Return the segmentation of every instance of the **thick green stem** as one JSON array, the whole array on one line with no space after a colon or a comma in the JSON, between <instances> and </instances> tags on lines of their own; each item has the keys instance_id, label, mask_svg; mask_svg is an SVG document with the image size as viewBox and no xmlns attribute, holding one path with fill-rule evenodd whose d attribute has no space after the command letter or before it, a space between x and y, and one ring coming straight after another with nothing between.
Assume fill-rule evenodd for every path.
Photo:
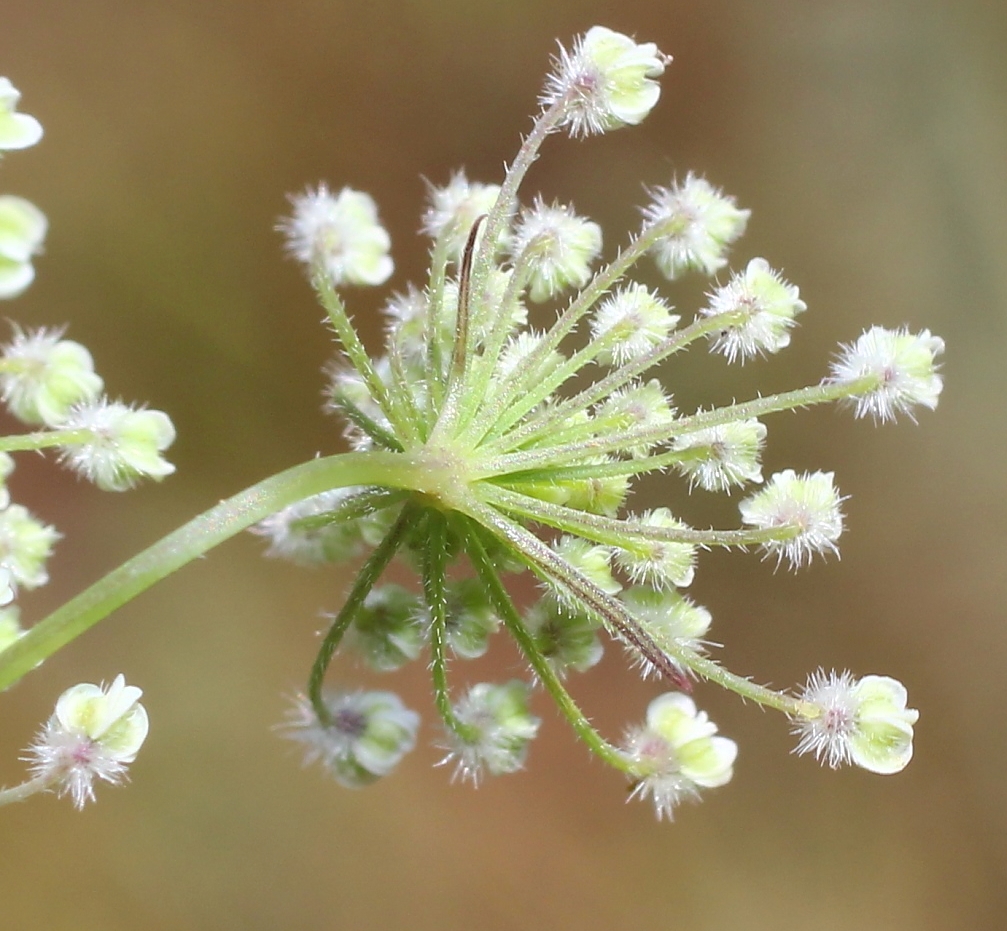
<instances>
[{"instance_id":1,"label":"thick green stem","mask_svg":"<svg viewBox=\"0 0 1007 931\"><path fill-rule=\"evenodd\" d=\"M352 486L373 486L434 492L448 480L422 458L386 451L351 453L313 460L275 475L215 506L142 552L57 609L0 654L0 690L10 686L38 664L132 598L192 560L269 515L304 498L336 488Z\"/></svg>"}]
</instances>

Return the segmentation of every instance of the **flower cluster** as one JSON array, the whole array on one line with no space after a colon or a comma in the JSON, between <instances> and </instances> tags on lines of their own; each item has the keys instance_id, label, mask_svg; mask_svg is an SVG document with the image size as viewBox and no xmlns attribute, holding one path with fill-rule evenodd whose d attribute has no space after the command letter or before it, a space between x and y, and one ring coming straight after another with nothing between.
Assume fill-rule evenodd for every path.
<instances>
[{"instance_id":1,"label":"flower cluster","mask_svg":"<svg viewBox=\"0 0 1007 931\"><path fill-rule=\"evenodd\" d=\"M0 399L12 416L30 428L27 432L0 438L0 606L0 652L5 651L23 637L18 606L9 604L21 591L37 588L49 580L46 564L60 533L11 500L6 482L15 467L11 452L56 449L62 463L103 490L123 491L145 478L161 479L175 470L162 454L174 440L174 427L166 414L106 399L102 377L95 373L91 354L83 345L64 338L63 330L40 328L26 329L13 323L11 340L0 346ZM118 676L107 690L87 683L66 691L59 701L54 715L29 752L34 777L20 787L0 791L0 804L47 788L71 796L79 809L92 796L94 778L120 783L148 731L146 713L137 702L141 693ZM28 200L4 194L0 198L0 299L15 298L34 281L33 257L40 253L48 225L44 214ZM42 127L34 117L17 112L20 95L8 78L0 77L0 150L25 149L42 139Z\"/></svg>"},{"instance_id":2,"label":"flower cluster","mask_svg":"<svg viewBox=\"0 0 1007 931\"><path fill-rule=\"evenodd\" d=\"M688 695L697 679L713 682L790 718L799 747L832 766L849 761L879 774L897 772L910 761L915 717L900 683L888 677L814 674L801 692L773 691L724 668L706 653L712 614L685 595L705 548L754 548L796 570L838 551L844 504L832 472L783 470L763 479L761 460L770 414L814 404L849 401L857 414L882 422L938 403L942 341L926 331L871 329L840 350L828 376L806 388L717 407L680 412L650 371L662 361L698 344L738 364L777 353L789 346L798 316L808 309L797 288L760 256L715 284L691 319L674 310L664 294L628 276L649 255L667 280L723 271L751 213L695 173L651 189L639 229L604 264L602 228L567 204L518 200L519 188L545 140L558 131L581 137L641 122L659 99L658 78L671 60L654 46L597 26L559 52L540 98L542 110L500 185L476 183L459 171L442 187L431 186L421 229L433 241L427 283L392 296L386 306L386 353L372 360L350 322L338 286L383 283L391 274L390 241L369 195L346 188L334 198L323 185L293 199L293 215L281 223L290 254L304 263L343 350L330 370L329 407L343 417L365 484L314 495L260 524L272 554L315 563L370 551L328 632L288 730L343 783L359 786L387 773L415 743L417 717L385 692L332 692L322 689L330 661L343 640L379 674L427 655L446 757L468 781L521 769L541 721L530 710L537 691L546 690L588 748L629 778L633 797L651 799L659 817L671 817L678 803L731 780L737 750ZM568 677L596 666L609 639L619 643L642 675L666 679L678 689L656 698L619 745L597 733L566 688ZM736 529L691 528L666 506L634 512L625 506L635 478L668 469L678 473L691 489L727 493L746 488ZM449 684L449 662L481 656L501 626L514 638L528 666L528 682ZM378 581L397 553L419 573L420 593ZM510 593L507 576L524 571L537 577L543 595L523 610Z\"/></svg>"}]
</instances>

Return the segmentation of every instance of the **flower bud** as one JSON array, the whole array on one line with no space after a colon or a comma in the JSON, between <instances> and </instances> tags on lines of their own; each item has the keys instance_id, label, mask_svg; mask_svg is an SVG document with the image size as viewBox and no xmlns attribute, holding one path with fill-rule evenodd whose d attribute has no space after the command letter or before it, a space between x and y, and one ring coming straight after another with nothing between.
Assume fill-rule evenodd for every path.
<instances>
[{"instance_id":1,"label":"flower bud","mask_svg":"<svg viewBox=\"0 0 1007 931\"><path fill-rule=\"evenodd\" d=\"M624 570L635 583L642 583L661 588L689 586L693 578L696 548L694 544L648 539L634 539L632 544L615 549L616 564ZM637 521L644 526L667 529L687 529L685 524L673 517L668 508L658 508L642 515Z\"/></svg>"},{"instance_id":2,"label":"flower bud","mask_svg":"<svg viewBox=\"0 0 1007 931\"><path fill-rule=\"evenodd\" d=\"M602 364L618 366L641 357L665 340L680 318L670 312L670 308L653 292L639 284L628 284L602 302L598 308L591 323L592 337L597 340L605 337L616 338L611 347L598 354L597 359Z\"/></svg>"},{"instance_id":3,"label":"flower bud","mask_svg":"<svg viewBox=\"0 0 1007 931\"><path fill-rule=\"evenodd\" d=\"M454 173L446 186L441 188L431 186L428 191L430 204L422 219L422 230L433 239L446 237L450 256L457 262L460 258L474 224L493 209L501 190L498 185L490 185L469 181L463 170ZM508 234L506 229L502 227L497 244L498 248L504 246Z\"/></svg>"},{"instance_id":4,"label":"flower bud","mask_svg":"<svg viewBox=\"0 0 1007 931\"><path fill-rule=\"evenodd\" d=\"M44 585L49 578L45 565L55 543L61 536L54 527L46 525L32 516L26 508L17 504L12 504L0 511L0 563L10 574L12 582L18 586L31 589Z\"/></svg>"},{"instance_id":5,"label":"flower bud","mask_svg":"<svg viewBox=\"0 0 1007 931\"><path fill-rule=\"evenodd\" d=\"M547 597L539 600L525 615L524 622L538 649L557 673L562 676L569 670L583 672L597 664L604 652L598 633L600 622L582 611L570 611L565 605Z\"/></svg>"},{"instance_id":6,"label":"flower bud","mask_svg":"<svg viewBox=\"0 0 1007 931\"><path fill-rule=\"evenodd\" d=\"M760 459L767 428L756 419L747 419L676 436L671 447L674 451L687 454L675 465L679 472L688 478L691 486L698 485L709 492L729 492L731 488L748 483L761 483L763 479Z\"/></svg>"},{"instance_id":7,"label":"flower bud","mask_svg":"<svg viewBox=\"0 0 1007 931\"><path fill-rule=\"evenodd\" d=\"M646 586L634 586L621 593L619 598L657 645L666 653L672 653L675 647L683 647L697 651L702 649L702 639L708 631L712 621L711 613L704 607L697 605L674 589L659 590ZM626 644L626 649L630 651L643 679L659 674L659 670L631 644Z\"/></svg>"},{"instance_id":8,"label":"flower bud","mask_svg":"<svg viewBox=\"0 0 1007 931\"><path fill-rule=\"evenodd\" d=\"M483 586L476 580L470 578L451 583L447 590L447 614L446 635L447 643L456 656L466 659L473 659L485 654L488 648L488 637L498 629L500 621Z\"/></svg>"},{"instance_id":9,"label":"flower bud","mask_svg":"<svg viewBox=\"0 0 1007 931\"><path fill-rule=\"evenodd\" d=\"M775 555L778 563L785 559L794 570L808 564L816 553L839 553L835 542L843 531L843 518L840 507L843 499L833 485L834 473L805 473L799 476L791 469L774 475L763 489L741 502L740 511L745 524L760 529L793 528L797 531L796 535L762 543L762 548L766 555Z\"/></svg>"},{"instance_id":10,"label":"flower bud","mask_svg":"<svg viewBox=\"0 0 1007 931\"><path fill-rule=\"evenodd\" d=\"M378 671L393 671L418 657L425 642L424 631L420 622L418 601L415 596L399 585L389 584L370 590L346 635L348 644L363 657L370 667Z\"/></svg>"}]
</instances>

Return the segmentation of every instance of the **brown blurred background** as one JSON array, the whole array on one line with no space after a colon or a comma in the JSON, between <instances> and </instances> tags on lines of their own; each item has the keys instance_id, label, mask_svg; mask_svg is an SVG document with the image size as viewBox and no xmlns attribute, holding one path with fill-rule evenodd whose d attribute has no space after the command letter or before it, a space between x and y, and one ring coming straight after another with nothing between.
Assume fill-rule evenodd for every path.
<instances>
[{"instance_id":1,"label":"brown blurred background","mask_svg":"<svg viewBox=\"0 0 1007 931\"><path fill-rule=\"evenodd\" d=\"M310 769L270 730L309 668L322 612L336 609L347 576L262 561L258 540L242 537L135 600L2 697L0 783L21 778L17 756L65 686L124 674L143 688L153 727L127 790L104 789L83 814L48 797L0 812L0 928L55 931L353 929L667 928L796 931L1007 928L1005 663L1007 659L1007 494L1004 487L1007 287L1007 15L1002 0L707 0L509 0L97 2L4 0L0 14L0 64L47 130L41 146L3 159L0 190L32 198L53 224L35 286L1 310L24 325L70 323L70 335L90 347L111 393L170 411L178 430L175 477L124 496L100 494L40 460L21 459L12 492L67 535L52 563L53 583L21 601L31 621L192 515L265 475L341 444L338 428L320 413L321 367L331 347L300 271L283 258L274 225L289 192L323 179L373 192L393 237L397 288L423 271L426 245L416 234L425 178L442 183L460 165L475 179L497 180L531 114L553 45L598 22L655 42L673 56L660 105L642 127L581 143L555 138L531 175L528 191L569 200L605 227L610 252L635 222L642 188L695 168L754 211L734 264L762 254L800 286L809 308L789 352L738 371L700 353L665 373L682 407L803 385L821 377L833 348L873 323L930 328L947 339L946 392L936 413L880 430L829 408L771 419L766 468L832 468L850 501L842 557L793 577L744 554L705 554L692 594L710 608L730 667L782 687L821 664L901 677L921 715L913 764L896 778L822 769L793 755L785 721L702 686L699 701L742 747L734 783L659 825L647 806L625 804L621 780L588 757L540 697L544 725L525 773L472 789L451 784L437 757L422 664L387 682L426 714L421 746L392 778L366 792L345 791ZM615 652L574 686L600 724L616 735L659 689L636 680ZM732 524L737 502L692 498L670 477L642 489L699 523ZM356 318L369 327L382 293L351 293ZM520 671L501 637L493 664L499 677ZM666 293L688 314L702 293L689 285ZM337 675L364 679L344 658Z\"/></svg>"}]
</instances>

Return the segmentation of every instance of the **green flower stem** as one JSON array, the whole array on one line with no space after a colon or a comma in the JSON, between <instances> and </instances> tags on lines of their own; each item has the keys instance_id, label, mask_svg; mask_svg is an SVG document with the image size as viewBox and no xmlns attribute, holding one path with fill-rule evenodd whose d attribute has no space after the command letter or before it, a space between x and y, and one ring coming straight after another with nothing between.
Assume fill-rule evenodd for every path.
<instances>
[{"instance_id":1,"label":"green flower stem","mask_svg":"<svg viewBox=\"0 0 1007 931\"><path fill-rule=\"evenodd\" d=\"M520 558L542 577L563 586L582 601L586 609L598 617L611 632L637 649L653 666L670 680L681 684L683 675L672 660L678 658L673 652L671 659L621 603L612 598L577 571L540 539L521 525L511 520L490 505L474 497L470 497L458 508L500 538L519 554Z\"/></svg>"},{"instance_id":2,"label":"green flower stem","mask_svg":"<svg viewBox=\"0 0 1007 931\"><path fill-rule=\"evenodd\" d=\"M850 383L833 383L826 381L808 387L696 413L690 416L680 418L675 423L674 433L666 439L730 423L751 419L782 411L845 400L872 391L879 387L879 378L875 375L868 375Z\"/></svg>"},{"instance_id":3,"label":"green flower stem","mask_svg":"<svg viewBox=\"0 0 1007 931\"><path fill-rule=\"evenodd\" d=\"M330 511L293 520L290 525L293 530L304 532L310 532L323 529L333 524L356 520L360 518L367 517L379 511L403 502L408 496L406 492L374 488L370 488L346 498Z\"/></svg>"},{"instance_id":4,"label":"green flower stem","mask_svg":"<svg viewBox=\"0 0 1007 931\"><path fill-rule=\"evenodd\" d=\"M474 445L488 436L497 437L523 415L501 417L514 401L537 388L536 374L540 365L551 351L555 350L583 317L626 273L667 231L667 222L646 228L609 264L597 272L593 278L578 294L549 330L539 345L516 368L508 380L507 390L494 394L489 402L485 404L471 425L462 435L462 441ZM710 330L723 327L723 317L712 318L721 322ZM681 347L676 344L674 348L668 350L667 355ZM641 371L653 365L655 360L651 360Z\"/></svg>"},{"instance_id":5,"label":"green flower stem","mask_svg":"<svg viewBox=\"0 0 1007 931\"><path fill-rule=\"evenodd\" d=\"M360 485L423 491L440 498L457 495L458 477L449 464L440 465L428 457L381 451L351 453L313 460L277 474L217 505L123 564L31 628L26 634L0 653L0 690L10 686L38 664L132 598L192 560L274 512L314 494L336 488Z\"/></svg>"},{"instance_id":6,"label":"green flower stem","mask_svg":"<svg viewBox=\"0 0 1007 931\"><path fill-rule=\"evenodd\" d=\"M427 290L428 321L427 346L428 354L427 371L439 373L446 371L446 360L443 353L444 348L437 336L444 330L444 295L449 255L449 244L453 231L449 225L441 233L435 242L431 252L431 259ZM428 410L428 420L432 422L442 403L446 385L442 379L431 379L429 387Z\"/></svg>"},{"instance_id":7,"label":"green flower stem","mask_svg":"<svg viewBox=\"0 0 1007 931\"><path fill-rule=\"evenodd\" d=\"M480 244L475 257L472 280L472 293L476 295L475 305L480 309L487 309L486 287L494 262L494 255L501 232L514 213L518 190L527 172L538 156L538 152L545 140L562 118L569 101L569 94L556 101L537 118L530 133L524 140L514 160L508 168L496 202L488 215ZM472 322L478 331L483 331L485 321L480 317Z\"/></svg>"},{"instance_id":8,"label":"green flower stem","mask_svg":"<svg viewBox=\"0 0 1007 931\"><path fill-rule=\"evenodd\" d=\"M364 412L336 385L330 396L332 404L353 424L386 449L397 451L401 451L401 445L396 437Z\"/></svg>"},{"instance_id":9,"label":"green flower stem","mask_svg":"<svg viewBox=\"0 0 1007 931\"><path fill-rule=\"evenodd\" d=\"M474 567L490 597L498 614L515 640L535 674L549 693L572 728L593 753L613 767L631 776L639 775L628 758L616 747L607 742L595 729L565 688L555 671L536 646L490 559L475 527L470 526L467 533L468 541L467 551Z\"/></svg>"},{"instance_id":10,"label":"green flower stem","mask_svg":"<svg viewBox=\"0 0 1007 931\"><path fill-rule=\"evenodd\" d=\"M771 528L724 531L652 526L639 521L606 517L548 502L490 483L485 483L481 488L482 497L487 501L515 515L610 546L629 548L635 543L651 541L690 544L699 546L742 547L792 539L800 534L801 528L796 525L783 525Z\"/></svg>"},{"instance_id":11,"label":"green flower stem","mask_svg":"<svg viewBox=\"0 0 1007 931\"><path fill-rule=\"evenodd\" d=\"M466 397L471 402L466 405L465 422L469 423L487 394L508 336L513 332L513 310L518 304L520 297L532 274L531 249L526 249L515 261L499 307L495 311L490 330L484 336L482 354L473 353L471 387Z\"/></svg>"},{"instance_id":12,"label":"green flower stem","mask_svg":"<svg viewBox=\"0 0 1007 931\"><path fill-rule=\"evenodd\" d=\"M581 442L555 446L546 446L493 456L491 447L481 450L477 473L482 478L497 477L531 470L541 466L550 467L576 463L587 455L598 455L643 445L654 445L670 441L677 437L709 428L792 409L841 400L861 394L877 385L877 376L867 376L849 384L821 383L817 385L739 403L652 425L645 425L605 436L588 443Z\"/></svg>"},{"instance_id":13,"label":"green flower stem","mask_svg":"<svg viewBox=\"0 0 1007 931\"><path fill-rule=\"evenodd\" d=\"M447 676L446 640L447 636L447 597L446 593L447 547L446 522L442 514L430 512L427 517L427 537L424 550L423 571L423 585L426 604L430 614L431 672L436 707L445 727L465 743L476 743L479 737L477 729L458 720L453 710Z\"/></svg>"},{"instance_id":14,"label":"green flower stem","mask_svg":"<svg viewBox=\"0 0 1007 931\"><path fill-rule=\"evenodd\" d=\"M325 726L330 726L334 723L329 710L324 701L322 691L327 670L343 636L357 614L365 599L400 547L406 534L417 523L416 509L406 506L386 535L356 575L353 585L343 605L333 621L320 647L309 676L308 695L319 721Z\"/></svg>"},{"instance_id":15,"label":"green flower stem","mask_svg":"<svg viewBox=\"0 0 1007 931\"><path fill-rule=\"evenodd\" d=\"M375 369L367 352L349 318L342 300L334 288L328 275L321 271L315 273L312 282L319 300L328 315L329 320L353 367L363 379L371 395L387 419L393 424L400 425L406 433L406 438L416 441L415 420L409 419L402 396L393 396Z\"/></svg>"},{"instance_id":16,"label":"green flower stem","mask_svg":"<svg viewBox=\"0 0 1007 931\"><path fill-rule=\"evenodd\" d=\"M613 631L640 652L642 656L667 678L681 687L685 686L679 667L688 668L695 674L758 704L778 710L789 715L810 718L820 713L803 701L756 684L723 668L707 657L679 643L668 643L663 650L653 640L640 623L619 600L603 591L571 567L540 540L520 525L509 520L489 505L474 501L469 503L469 515L506 540L545 576L562 584Z\"/></svg>"},{"instance_id":17,"label":"green flower stem","mask_svg":"<svg viewBox=\"0 0 1007 931\"><path fill-rule=\"evenodd\" d=\"M17 786L0 790L0 806L22 801L48 788L49 783L44 777L36 777Z\"/></svg>"},{"instance_id":18,"label":"green flower stem","mask_svg":"<svg viewBox=\"0 0 1007 931\"><path fill-rule=\"evenodd\" d=\"M578 411L585 410L630 383L668 357L689 347L693 342L723 327L725 314L715 318L702 318L675 332L644 355L614 370L576 395L550 407L509 433L504 432L547 396L538 394L535 387L530 387L527 395L508 410L506 416L488 435L490 442L485 445L488 450L501 451L515 449L551 432L556 424L562 424ZM535 396L535 402L530 407L526 401Z\"/></svg>"},{"instance_id":19,"label":"green flower stem","mask_svg":"<svg viewBox=\"0 0 1007 931\"><path fill-rule=\"evenodd\" d=\"M86 444L94 440L94 435L92 431L87 429L75 429L71 430L49 430L23 434L17 434L0 437L0 452L36 451L54 447L67 447Z\"/></svg>"}]
</instances>

